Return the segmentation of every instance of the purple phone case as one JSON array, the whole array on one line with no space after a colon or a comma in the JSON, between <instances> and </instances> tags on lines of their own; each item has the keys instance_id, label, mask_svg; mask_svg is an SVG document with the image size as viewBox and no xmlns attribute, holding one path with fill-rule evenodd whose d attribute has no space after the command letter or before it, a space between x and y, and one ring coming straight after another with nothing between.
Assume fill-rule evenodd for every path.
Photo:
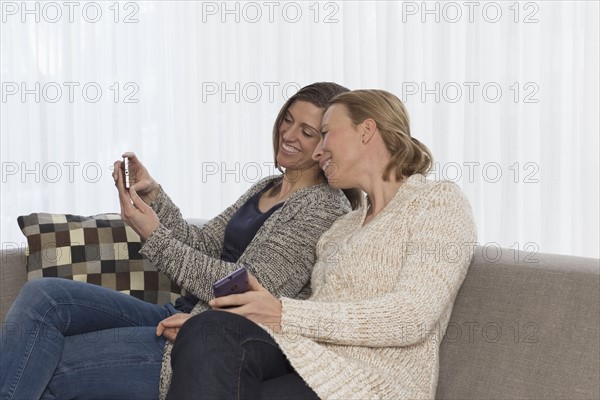
<instances>
[{"instance_id":1,"label":"purple phone case","mask_svg":"<svg viewBox=\"0 0 600 400\"><path fill-rule=\"evenodd\" d=\"M248 275L246 268L242 266L238 269L222 279L213 284L213 289L215 297L220 297L232 294L236 294L243 293L249 290L249 286Z\"/></svg>"}]
</instances>

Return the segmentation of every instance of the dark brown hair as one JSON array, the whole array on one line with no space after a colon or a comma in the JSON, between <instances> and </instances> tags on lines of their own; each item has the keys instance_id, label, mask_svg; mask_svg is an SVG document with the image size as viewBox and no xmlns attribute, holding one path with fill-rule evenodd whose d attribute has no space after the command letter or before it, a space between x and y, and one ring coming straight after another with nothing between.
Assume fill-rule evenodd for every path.
<instances>
[{"instance_id":1,"label":"dark brown hair","mask_svg":"<svg viewBox=\"0 0 600 400\"><path fill-rule=\"evenodd\" d=\"M336 96L342 93L349 92L349 89L333 82L317 82L302 88L296 93L289 98L280 110L273 126L273 144L275 167L282 171L277 161L277 154L279 147L279 129L291 105L297 101L303 101L308 102L324 110L330 105L330 101ZM363 197L362 192L358 189L342 189L345 195L348 199L351 205L353 210L357 209L360 205ZM326 180L324 172L320 170L322 177Z\"/></svg>"}]
</instances>

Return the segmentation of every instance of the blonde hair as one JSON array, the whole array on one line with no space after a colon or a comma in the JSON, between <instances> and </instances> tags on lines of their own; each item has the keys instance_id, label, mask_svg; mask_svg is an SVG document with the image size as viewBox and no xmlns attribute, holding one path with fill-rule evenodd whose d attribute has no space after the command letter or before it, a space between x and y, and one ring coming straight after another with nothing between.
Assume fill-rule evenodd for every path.
<instances>
[{"instance_id":1,"label":"blonde hair","mask_svg":"<svg viewBox=\"0 0 600 400\"><path fill-rule=\"evenodd\" d=\"M396 180L401 180L403 176L409 176L419 173L426 176L433 164L433 158L430 150L423 144L411 136L408 115L403 103L394 95L386 91L372 89L370 90L356 90L340 94L330 101L330 105L341 104L345 106L348 115L355 126L370 118L374 120L386 147L390 154L391 158L383 172L382 179L388 181L393 171Z\"/></svg>"}]
</instances>

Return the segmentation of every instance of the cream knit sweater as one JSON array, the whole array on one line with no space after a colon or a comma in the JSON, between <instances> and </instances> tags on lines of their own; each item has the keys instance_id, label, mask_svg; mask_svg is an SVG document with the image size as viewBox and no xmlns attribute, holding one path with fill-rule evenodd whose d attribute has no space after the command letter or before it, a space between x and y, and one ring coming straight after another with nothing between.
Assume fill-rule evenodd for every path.
<instances>
[{"instance_id":1,"label":"cream knit sweater","mask_svg":"<svg viewBox=\"0 0 600 400\"><path fill-rule=\"evenodd\" d=\"M338 219L320 239L317 246L317 261L312 274L312 295L308 300L282 299L282 333L273 336L298 373L322 399L410 399L435 398L439 360L439 346L450 317L454 300L468 269L476 239L476 230L469 203L457 186L448 182L432 182L417 174L408 178L388 205L366 225L362 226L367 210L365 206Z\"/></svg>"}]
</instances>

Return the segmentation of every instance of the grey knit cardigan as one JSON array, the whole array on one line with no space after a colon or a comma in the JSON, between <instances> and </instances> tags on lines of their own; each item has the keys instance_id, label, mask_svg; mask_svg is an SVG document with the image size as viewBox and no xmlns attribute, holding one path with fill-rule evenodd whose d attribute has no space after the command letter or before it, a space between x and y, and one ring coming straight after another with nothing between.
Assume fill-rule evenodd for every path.
<instances>
[{"instance_id":1,"label":"grey knit cardigan","mask_svg":"<svg viewBox=\"0 0 600 400\"><path fill-rule=\"evenodd\" d=\"M319 238L333 223L340 216L350 211L350 204L342 192L324 183L299 190L292 194L288 200L265 221L236 263L225 262L220 260L227 223L238 209L251 197L273 181L280 182L283 176L272 176L263 179L254 185L231 206L201 227L186 223L178 209L161 187L156 199L151 205L159 217L160 225L144 244L140 252L153 262L157 268L189 293L200 299L191 313L197 314L209 308L207 302L213 298L212 284L244 264L265 288L276 296L304 299L310 296L310 279L316 256L315 247ZM169 341L165 346L160 381L160 398L164 399L169 388L172 374L170 358L172 345Z\"/></svg>"}]
</instances>

